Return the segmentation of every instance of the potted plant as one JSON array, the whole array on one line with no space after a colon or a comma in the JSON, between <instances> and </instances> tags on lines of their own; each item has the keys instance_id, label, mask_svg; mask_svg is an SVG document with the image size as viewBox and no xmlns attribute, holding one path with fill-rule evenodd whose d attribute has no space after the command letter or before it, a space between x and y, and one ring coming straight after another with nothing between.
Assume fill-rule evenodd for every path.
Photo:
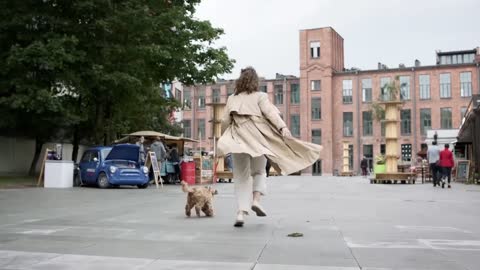
<instances>
[{"instance_id":1,"label":"potted plant","mask_svg":"<svg viewBox=\"0 0 480 270\"><path fill-rule=\"evenodd\" d=\"M375 157L374 168L374 172L375 174L380 173L386 173L385 156L381 154Z\"/></svg>"}]
</instances>

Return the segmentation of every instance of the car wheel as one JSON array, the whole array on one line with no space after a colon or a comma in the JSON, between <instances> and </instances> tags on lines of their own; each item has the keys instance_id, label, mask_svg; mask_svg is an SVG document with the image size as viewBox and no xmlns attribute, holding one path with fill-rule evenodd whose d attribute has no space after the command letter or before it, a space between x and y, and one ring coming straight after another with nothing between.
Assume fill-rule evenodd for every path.
<instances>
[{"instance_id":1,"label":"car wheel","mask_svg":"<svg viewBox=\"0 0 480 270\"><path fill-rule=\"evenodd\" d=\"M149 183L147 183L142 185L138 185L136 186L140 189L144 189L148 187L149 185Z\"/></svg>"},{"instance_id":2,"label":"car wheel","mask_svg":"<svg viewBox=\"0 0 480 270\"><path fill-rule=\"evenodd\" d=\"M100 173L99 177L98 175L97 183L100 188L106 188L110 187L110 184L107 177L105 173Z\"/></svg>"},{"instance_id":3,"label":"car wheel","mask_svg":"<svg viewBox=\"0 0 480 270\"><path fill-rule=\"evenodd\" d=\"M80 174L76 174L78 175L75 175L73 184L75 187L79 187L83 185L83 183L81 179Z\"/></svg>"}]
</instances>

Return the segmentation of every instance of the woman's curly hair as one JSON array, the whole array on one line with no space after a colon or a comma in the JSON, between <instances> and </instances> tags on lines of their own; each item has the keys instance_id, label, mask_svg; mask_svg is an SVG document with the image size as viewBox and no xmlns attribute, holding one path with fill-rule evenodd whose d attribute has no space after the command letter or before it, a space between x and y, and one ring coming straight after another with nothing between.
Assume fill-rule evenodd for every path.
<instances>
[{"instance_id":1,"label":"woman's curly hair","mask_svg":"<svg viewBox=\"0 0 480 270\"><path fill-rule=\"evenodd\" d=\"M259 82L258 76L254 68L252 67L245 67L247 68L241 70L241 72L240 77L236 80L235 89L235 95L237 95L243 92L245 92L248 94L258 91L258 86Z\"/></svg>"}]
</instances>

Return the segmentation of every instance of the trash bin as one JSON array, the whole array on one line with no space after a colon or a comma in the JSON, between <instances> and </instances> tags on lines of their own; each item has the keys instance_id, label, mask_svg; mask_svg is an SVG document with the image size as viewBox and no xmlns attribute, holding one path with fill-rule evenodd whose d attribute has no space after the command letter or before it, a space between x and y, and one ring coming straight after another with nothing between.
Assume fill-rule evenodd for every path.
<instances>
[{"instance_id":1,"label":"trash bin","mask_svg":"<svg viewBox=\"0 0 480 270\"><path fill-rule=\"evenodd\" d=\"M46 160L45 164L44 187L47 188L69 188L73 187L74 162L65 160Z\"/></svg>"},{"instance_id":2,"label":"trash bin","mask_svg":"<svg viewBox=\"0 0 480 270\"><path fill-rule=\"evenodd\" d=\"M185 162L181 163L181 180L185 181L186 182L190 185L194 185L195 183L195 162L191 161L189 162Z\"/></svg>"}]
</instances>

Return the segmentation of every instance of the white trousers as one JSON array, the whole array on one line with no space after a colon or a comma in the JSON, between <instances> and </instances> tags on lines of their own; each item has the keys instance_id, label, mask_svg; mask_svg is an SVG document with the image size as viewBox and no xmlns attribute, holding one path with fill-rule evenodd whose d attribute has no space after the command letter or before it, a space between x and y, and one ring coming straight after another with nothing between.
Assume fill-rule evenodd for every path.
<instances>
[{"instance_id":1,"label":"white trousers","mask_svg":"<svg viewBox=\"0 0 480 270\"><path fill-rule=\"evenodd\" d=\"M251 207L253 196L253 192L257 191L264 195L266 194L266 158L263 156L252 158L249 154L232 154L233 164L233 168L234 188L239 211L246 211L248 212Z\"/></svg>"}]
</instances>

